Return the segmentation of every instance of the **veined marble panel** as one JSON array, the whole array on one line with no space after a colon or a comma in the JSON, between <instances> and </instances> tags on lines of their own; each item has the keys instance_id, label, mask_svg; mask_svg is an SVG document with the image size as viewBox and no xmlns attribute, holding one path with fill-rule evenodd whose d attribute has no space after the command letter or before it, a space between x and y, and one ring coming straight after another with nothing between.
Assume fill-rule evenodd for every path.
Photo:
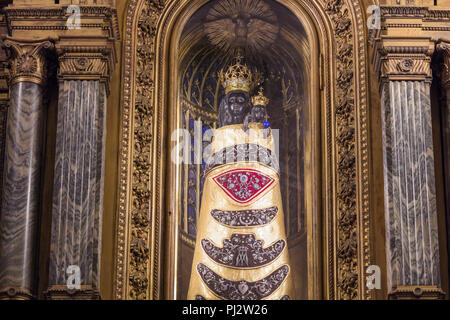
<instances>
[{"instance_id":1,"label":"veined marble panel","mask_svg":"<svg viewBox=\"0 0 450 320\"><path fill-rule=\"evenodd\" d=\"M68 279L67 268L72 265L80 267L81 284L95 288L99 287L100 254L101 246L101 222L103 202L103 188L104 162L106 95L105 85L97 81L77 81L65 81L61 84L59 98L54 183L49 285L65 285Z\"/></svg>"},{"instance_id":2,"label":"veined marble panel","mask_svg":"<svg viewBox=\"0 0 450 320\"><path fill-rule=\"evenodd\" d=\"M385 199L387 249L388 261L388 279L389 291L397 286L416 285L440 285L436 197L430 95L429 84L422 81L390 81L384 85L382 93L383 115L383 144Z\"/></svg>"},{"instance_id":3,"label":"veined marble panel","mask_svg":"<svg viewBox=\"0 0 450 320\"><path fill-rule=\"evenodd\" d=\"M42 90L39 85L28 82L20 82L11 87L11 102L8 111L6 134L3 182L2 209L0 216L0 288L12 287L25 289L33 292L33 286L35 278L35 259L37 243L37 231L40 208L41 173L41 164L43 148L43 134L45 113L42 104Z\"/></svg>"}]
</instances>

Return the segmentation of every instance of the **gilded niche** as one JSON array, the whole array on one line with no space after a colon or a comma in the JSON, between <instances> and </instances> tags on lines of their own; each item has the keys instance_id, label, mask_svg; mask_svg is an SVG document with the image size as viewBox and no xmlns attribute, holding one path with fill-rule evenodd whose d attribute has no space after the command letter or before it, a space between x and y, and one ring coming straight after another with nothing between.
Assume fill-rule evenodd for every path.
<instances>
[{"instance_id":1,"label":"gilded niche","mask_svg":"<svg viewBox=\"0 0 450 320\"><path fill-rule=\"evenodd\" d=\"M198 131L207 132L227 125L240 124L245 132L255 121L263 124L266 116L271 128L280 136L280 154L265 145L250 141L240 141L226 149L212 150L212 161L183 163L181 168L180 231L180 265L188 266L192 264L192 249L201 250L199 236L205 188L209 181L207 176L220 169L221 163L232 161L257 161L281 173L279 178L265 178L256 174L249 176L249 184L254 179L261 183L260 193L273 184L281 188L282 204L260 208L248 208L232 213L239 219L249 219L250 214L260 217L263 211L271 212L273 206L278 213L270 224L275 225L282 219L286 228L288 246L282 246L297 258L291 273L297 275L302 297L306 297L306 286L299 283L307 283L307 272L301 264L306 264L306 246L307 242L304 185L304 142L306 134L303 130L307 120L303 115L310 106L309 97L310 70L306 67L309 63L310 57L308 40L303 27L295 16L284 7L272 1L231 1L213 1L201 7L187 22L180 39L180 62L181 88L179 98L182 110L180 127L188 131L193 137ZM216 176L214 180L219 190L227 190L236 203L247 205L259 193L237 180L242 171L237 172ZM188 274L182 273L178 281L179 298L185 298L190 279ZM245 101L243 112L230 112L233 96L240 93ZM217 213L235 211L217 207L212 209L211 216L216 217ZM223 21L233 21L232 31ZM225 239L216 239L216 246ZM195 143L190 146L191 151L196 148ZM260 227L247 225L248 229ZM289 142L289 136L297 137ZM219 138L215 133L214 142ZM255 241L263 240L263 236Z\"/></svg>"},{"instance_id":2,"label":"gilded niche","mask_svg":"<svg viewBox=\"0 0 450 320\"><path fill-rule=\"evenodd\" d=\"M180 212L163 213L161 203L167 203L160 188L165 178L162 169L162 136L171 136L162 130L162 112L167 112L166 105L177 106L183 113L202 118L205 125L213 128L218 119L217 114L221 95L217 70L230 62L212 49L198 47L197 29L191 29L191 51L185 49L186 59L198 64L181 64L180 87L183 93L181 102L169 102L166 72L155 74L156 70L168 70L168 52L177 46L164 47L165 39L171 36L170 28L183 10L191 5L201 11L200 2L171 1L132 0L129 4L124 48L125 59L123 93L121 159L117 252L116 298L146 299L172 297L171 277L175 277L173 264L163 265L161 240L163 236L162 219L169 219ZM317 289L306 288L311 297L326 297L332 299L370 299L369 291L364 287L364 271L369 264L368 181L366 84L365 80L365 52L362 20L354 21L352 17L362 15L358 2L351 0L324 0L321 5L305 0L293 3L289 1L278 1L297 16L308 15L298 8L306 8L315 14L307 19L317 19L319 42L334 49L337 60L335 67L326 49L309 58L319 60L320 88L327 105L321 107L325 114L322 125L325 131L325 150L321 157L327 172L335 171L324 179L327 203L322 203L321 208L329 208L323 215L327 233L319 236L326 241L326 252L320 252L325 257L326 289L321 295ZM210 38L218 39L217 34L227 37L227 33L239 35L239 43L250 43L254 38L249 37L257 22L266 26L269 49L273 35L285 32L275 23L285 22L275 19L262 5L260 14L238 13L227 31L220 31L220 20L229 18L221 9L202 21L209 27L202 26L198 31ZM275 80L280 96L275 96L270 90L266 93L279 105L287 107L279 114L282 127L282 118L297 119L292 116L299 101L308 101L310 91L302 92L302 83L309 83L287 68L280 59L273 59L267 64L275 70L263 69L264 81ZM195 246L196 217L181 209L181 238L187 246ZM307 220L293 213L290 218L296 227L290 227L287 241L301 241L302 231L307 229ZM188 166L183 169L187 178L186 186L194 187L199 183L198 172ZM187 208L192 205L192 213L198 210L200 193L193 193L191 197L187 193L183 195ZM206 243L212 255L224 243ZM233 221L232 212L222 210L223 214L218 219ZM275 51L275 56L286 56L286 62L293 58L291 52ZM324 36L328 31L323 26L327 19L333 27L333 33ZM258 64L258 58L249 50L246 54L252 63ZM173 255L174 242L168 242L169 257ZM185 127L197 118L184 118ZM202 57L211 63L202 69ZM200 78L196 75L209 73L208 78ZM358 80L359 94L355 95L355 85ZM190 170L194 173L192 183L189 179ZM271 5L273 1L263 0L265 4ZM194 126L187 131L194 133ZM310 60L308 66L316 65ZM290 188L286 183L284 192ZM299 60L294 58L293 66ZM289 165L288 161L279 165Z\"/></svg>"}]
</instances>

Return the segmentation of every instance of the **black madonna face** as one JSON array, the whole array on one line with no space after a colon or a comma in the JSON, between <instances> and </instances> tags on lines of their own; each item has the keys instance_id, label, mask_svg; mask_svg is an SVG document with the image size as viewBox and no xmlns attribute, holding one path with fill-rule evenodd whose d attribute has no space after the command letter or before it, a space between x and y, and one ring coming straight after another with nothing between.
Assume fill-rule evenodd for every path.
<instances>
[{"instance_id":1,"label":"black madonna face","mask_svg":"<svg viewBox=\"0 0 450 320\"><path fill-rule=\"evenodd\" d=\"M259 122L264 120L265 119L266 111L264 106L254 106L252 110L254 118L254 121Z\"/></svg>"},{"instance_id":2,"label":"black madonna face","mask_svg":"<svg viewBox=\"0 0 450 320\"><path fill-rule=\"evenodd\" d=\"M241 93L237 92L239 93L231 93L228 100L230 113L234 116L238 116L243 115L246 104L247 103L245 94Z\"/></svg>"}]
</instances>

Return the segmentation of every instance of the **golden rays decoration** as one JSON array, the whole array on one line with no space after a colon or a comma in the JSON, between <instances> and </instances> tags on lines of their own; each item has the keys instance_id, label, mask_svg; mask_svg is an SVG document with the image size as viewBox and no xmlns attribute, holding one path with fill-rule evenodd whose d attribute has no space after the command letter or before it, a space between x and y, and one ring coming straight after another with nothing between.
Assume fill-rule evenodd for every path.
<instances>
[{"instance_id":1,"label":"golden rays decoration","mask_svg":"<svg viewBox=\"0 0 450 320\"><path fill-rule=\"evenodd\" d=\"M215 46L222 49L226 52L238 47L245 48L251 51L257 52L262 50L270 45L277 39L279 31L278 19L276 15L269 5L260 0L220 0L208 12L204 26L204 31L209 41Z\"/></svg>"}]
</instances>

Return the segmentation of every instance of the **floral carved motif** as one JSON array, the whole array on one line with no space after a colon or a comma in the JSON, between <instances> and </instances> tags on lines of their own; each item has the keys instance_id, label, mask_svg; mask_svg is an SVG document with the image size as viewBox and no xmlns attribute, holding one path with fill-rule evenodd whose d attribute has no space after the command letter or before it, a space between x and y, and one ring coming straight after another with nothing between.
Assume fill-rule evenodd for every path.
<instances>
[{"instance_id":1,"label":"floral carved motif","mask_svg":"<svg viewBox=\"0 0 450 320\"><path fill-rule=\"evenodd\" d=\"M397 65L399 70L403 72L410 72L414 65L414 63L412 59L404 59L397 63Z\"/></svg>"},{"instance_id":2,"label":"floral carved motif","mask_svg":"<svg viewBox=\"0 0 450 320\"><path fill-rule=\"evenodd\" d=\"M164 2L160 1L146 1L138 20L136 48L137 52L136 61L136 79L134 113L134 125L132 129L134 137L133 151L132 200L129 263L130 270L129 283L129 298L134 299L148 299L150 295L150 281L149 277L151 238L151 207L152 199L151 180L153 164L151 160L152 156L152 146L153 138L152 134L154 106L153 96L154 88L154 77L156 25Z\"/></svg>"},{"instance_id":3,"label":"floral carved motif","mask_svg":"<svg viewBox=\"0 0 450 320\"><path fill-rule=\"evenodd\" d=\"M74 62L75 68L80 71L84 71L88 69L89 65L89 60L87 58L83 57L83 58L76 59Z\"/></svg>"},{"instance_id":4,"label":"floral carved motif","mask_svg":"<svg viewBox=\"0 0 450 320\"><path fill-rule=\"evenodd\" d=\"M355 133L354 75L353 56L354 50L350 16L345 0L326 0L326 10L330 15L334 25L335 38L337 50L337 77L336 82L337 86L336 130L337 161L338 165L337 190L338 223L336 227L337 237L337 272L336 276L337 286L336 298L347 299L353 299L358 298L358 273L356 203L356 166Z\"/></svg>"}]
</instances>

